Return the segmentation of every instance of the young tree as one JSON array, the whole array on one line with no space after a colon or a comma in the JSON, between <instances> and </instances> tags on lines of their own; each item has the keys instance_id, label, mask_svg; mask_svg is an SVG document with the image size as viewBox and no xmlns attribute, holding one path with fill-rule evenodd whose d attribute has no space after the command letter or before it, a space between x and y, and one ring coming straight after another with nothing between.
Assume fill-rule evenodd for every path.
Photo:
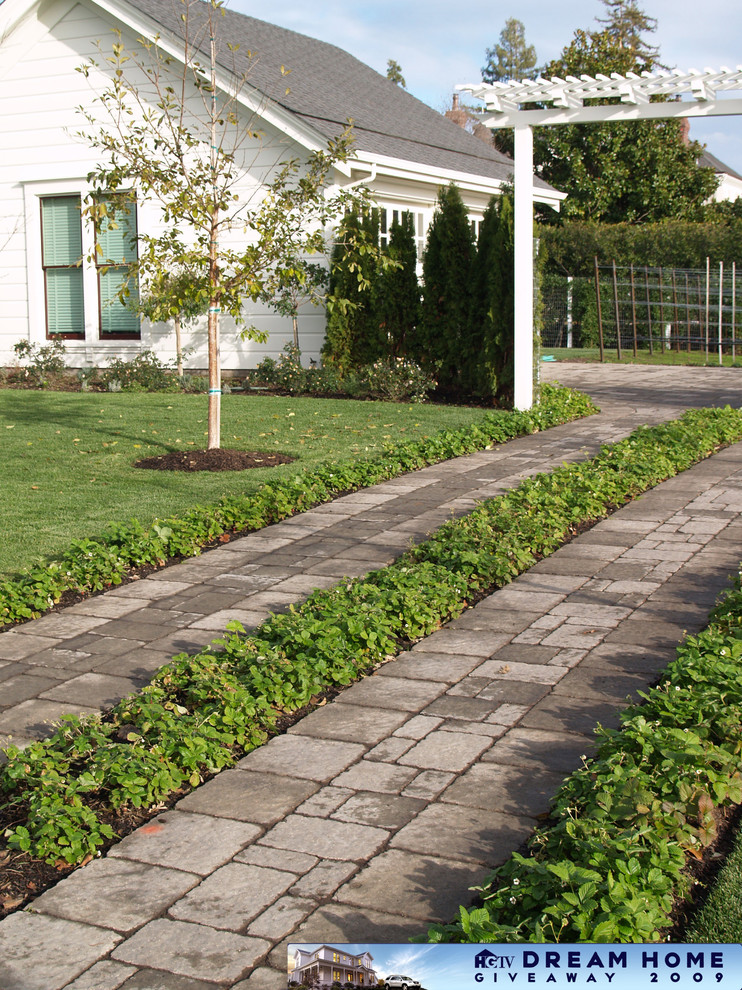
<instances>
[{"instance_id":1,"label":"young tree","mask_svg":"<svg viewBox=\"0 0 742 990\"><path fill-rule=\"evenodd\" d=\"M427 369L434 372L442 388L451 391L459 390L461 354L468 332L469 322L470 280L474 249L473 237L466 209L456 186L451 184L439 192L436 210L428 232L427 244L423 262L423 291L421 320L414 336L412 356Z\"/></svg>"},{"instance_id":2,"label":"young tree","mask_svg":"<svg viewBox=\"0 0 742 990\"><path fill-rule=\"evenodd\" d=\"M398 85L406 89L406 82L403 76L400 64L395 59L389 59L387 65L387 70L386 75L389 80Z\"/></svg>"},{"instance_id":3,"label":"young tree","mask_svg":"<svg viewBox=\"0 0 742 990\"><path fill-rule=\"evenodd\" d=\"M659 120L598 124L584 124L534 129L534 157L539 175L569 195L562 210L564 217L611 223L627 221L636 223L669 219L694 219L717 184L713 172L696 165L702 148L695 142L686 145L681 137L679 120ZM649 71L657 65L653 57L619 44L608 31L593 32L578 30L559 58L543 69L546 76L589 75Z\"/></svg>"},{"instance_id":4,"label":"young tree","mask_svg":"<svg viewBox=\"0 0 742 990\"><path fill-rule=\"evenodd\" d=\"M162 225L160 233L139 232L139 258L130 268L130 278L162 285L165 272L185 270L191 274L187 287L188 305L207 309L209 382L208 447L220 446L220 399L219 314L228 313L247 338L265 339L254 327L245 327L244 303L260 299L275 274L291 267L294 259L285 257L285 224L299 222L308 230L320 229L346 209L349 194L328 198L324 192L336 165L352 156L352 141L348 131L301 163L295 160L271 167L261 163L254 190L245 193L244 175L265 159L255 119L248 117L238 99L248 80L251 56L219 41L218 21L222 0L171 0L179 14L182 36L178 58L168 53L158 38L139 38L137 50L127 51L120 37L101 67L94 59L79 68L88 77L106 72L110 82L94 100L92 109L79 108L90 126L83 135L102 155L101 163L88 177L94 189L86 210L97 224L106 212L111 222L111 202L120 201L127 210L135 198L158 204ZM225 75L222 65L231 59L231 72Z\"/></svg>"},{"instance_id":5,"label":"young tree","mask_svg":"<svg viewBox=\"0 0 742 990\"><path fill-rule=\"evenodd\" d=\"M533 77L539 71L536 69L537 57L534 46L526 44L524 24L515 18L508 18L500 35L499 42L485 52L487 63L481 70L483 81L490 83L500 81L519 80Z\"/></svg>"},{"instance_id":6,"label":"young tree","mask_svg":"<svg viewBox=\"0 0 742 990\"><path fill-rule=\"evenodd\" d=\"M152 322L168 322L172 319L174 326L176 350L176 370L179 377L184 376L181 328L196 321L205 311L206 301L200 299L197 293L193 291L193 274L184 269L179 271L164 271L157 273L147 285L140 286L136 306L138 312Z\"/></svg>"}]
</instances>

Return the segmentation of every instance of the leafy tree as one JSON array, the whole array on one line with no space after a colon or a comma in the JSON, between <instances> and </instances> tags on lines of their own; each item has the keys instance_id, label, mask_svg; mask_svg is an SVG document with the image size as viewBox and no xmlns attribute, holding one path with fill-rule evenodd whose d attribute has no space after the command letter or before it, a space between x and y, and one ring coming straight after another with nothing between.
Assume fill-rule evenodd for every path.
<instances>
[{"instance_id":1,"label":"leafy tree","mask_svg":"<svg viewBox=\"0 0 742 990\"><path fill-rule=\"evenodd\" d=\"M379 283L378 315L381 328L387 339L386 353L396 357L407 353L407 340L413 336L420 317L420 289L417 276L417 251L415 237L414 216L406 211L401 217L401 221L392 223L389 236L388 255L398 265L381 273Z\"/></svg>"},{"instance_id":2,"label":"leafy tree","mask_svg":"<svg viewBox=\"0 0 742 990\"><path fill-rule=\"evenodd\" d=\"M607 18L597 18L598 23L605 25L604 30L619 48L625 48L634 55L657 62L659 51L657 47L649 45L642 36L643 32L655 32L657 25L657 20L648 16L638 5L636 0L601 0L607 11Z\"/></svg>"},{"instance_id":3,"label":"leafy tree","mask_svg":"<svg viewBox=\"0 0 742 990\"><path fill-rule=\"evenodd\" d=\"M127 51L119 36L110 56L100 50L110 83L82 113L90 126L82 135L101 153L101 162L89 177L94 190L86 209L93 222L115 222L110 203L149 199L159 206L162 225L160 233L139 233L139 258L130 271L130 280L164 286L166 272L186 270L191 275L185 287L189 306L208 310L208 353L209 375L208 447L220 446L220 397L219 316L228 312L245 337L264 339L265 335L244 323L244 303L262 298L268 285L295 264L295 254L285 255L288 225L320 230L346 209L353 193L331 197L324 195L336 163L349 160L353 144L348 131L303 162L293 160L263 171L261 178L266 195L244 192L243 176L255 165L261 146L255 120L247 119L237 99L248 81L250 58L227 43L233 64L232 82L225 92L218 89L216 80L220 49L218 23L222 0L174 0L181 14L182 46L178 61L171 58L156 39L138 38L138 49ZM87 76L98 75L100 67L93 58L79 68ZM124 285L121 295L126 296L132 286Z\"/></svg>"},{"instance_id":4,"label":"leafy tree","mask_svg":"<svg viewBox=\"0 0 742 990\"><path fill-rule=\"evenodd\" d=\"M512 189L506 189L500 197L493 197L485 211L480 228L475 259L472 267L470 333L465 350L464 366L467 386L471 393L483 398L505 401L512 400L514 344L514 229Z\"/></svg>"},{"instance_id":5,"label":"leafy tree","mask_svg":"<svg viewBox=\"0 0 742 990\"><path fill-rule=\"evenodd\" d=\"M393 59L389 59L387 65L387 71L386 75L389 80L396 84L406 88L406 82L402 74L401 67L397 61Z\"/></svg>"},{"instance_id":6,"label":"leafy tree","mask_svg":"<svg viewBox=\"0 0 742 990\"><path fill-rule=\"evenodd\" d=\"M423 261L423 295L421 321L414 336L412 356L428 370L434 372L442 389L455 392L460 386L461 351L468 333L469 321L470 278L474 252L473 236L466 210L457 187L453 183L440 190L436 208L428 233L427 245Z\"/></svg>"},{"instance_id":7,"label":"leafy tree","mask_svg":"<svg viewBox=\"0 0 742 990\"><path fill-rule=\"evenodd\" d=\"M679 120L649 121L569 125L534 129L534 157L539 175L569 195L562 210L564 217L612 223L627 221L635 223L668 219L695 219L717 184L712 170L697 167L697 159L702 149L697 143L683 144ZM656 65L653 56L632 50L618 43L609 31L593 32L578 30L559 58L544 68L544 75L559 76L617 72L621 74L650 70Z\"/></svg>"},{"instance_id":8,"label":"leafy tree","mask_svg":"<svg viewBox=\"0 0 742 990\"><path fill-rule=\"evenodd\" d=\"M499 42L485 52L487 63L481 70L483 81L490 83L500 81L519 80L533 77L539 71L536 69L537 57L534 46L526 44L524 24L515 18L508 18L500 35Z\"/></svg>"},{"instance_id":9,"label":"leafy tree","mask_svg":"<svg viewBox=\"0 0 742 990\"><path fill-rule=\"evenodd\" d=\"M183 352L181 334L182 326L192 323L205 312L206 302L194 290L194 274L183 268L179 271L170 271L164 270L154 273L150 282L146 286L141 286L136 305L137 310L152 322L169 322L172 318L174 325L176 348L176 368L178 376L183 377Z\"/></svg>"}]
</instances>

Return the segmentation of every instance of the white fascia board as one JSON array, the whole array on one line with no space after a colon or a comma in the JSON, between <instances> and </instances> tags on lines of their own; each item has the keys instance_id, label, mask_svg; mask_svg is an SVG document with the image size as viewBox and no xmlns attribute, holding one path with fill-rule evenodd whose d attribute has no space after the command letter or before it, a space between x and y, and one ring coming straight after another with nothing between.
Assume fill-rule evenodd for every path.
<instances>
[{"instance_id":1,"label":"white fascia board","mask_svg":"<svg viewBox=\"0 0 742 990\"><path fill-rule=\"evenodd\" d=\"M560 108L510 111L486 117L481 122L492 130L521 125L561 125L579 123L628 121L718 116L731 116L742 115L742 99L734 98L703 101L683 101L642 105L614 105L584 106L577 108Z\"/></svg>"},{"instance_id":2,"label":"white fascia board","mask_svg":"<svg viewBox=\"0 0 742 990\"><path fill-rule=\"evenodd\" d=\"M376 174L421 183L436 185L446 185L453 181L460 189L470 192L497 195L508 179L496 179L483 176L479 177L475 174L419 164L405 160L359 151L357 157L352 163L354 171L361 169L376 170ZM556 190L546 190L534 186L534 197L536 201L553 207L558 210L561 203L567 198L567 194Z\"/></svg>"},{"instance_id":3,"label":"white fascia board","mask_svg":"<svg viewBox=\"0 0 742 990\"><path fill-rule=\"evenodd\" d=\"M256 114L291 139L311 152L327 149L327 141L325 137L271 100L255 87L250 86L249 81L242 86L236 101L252 114ZM158 45L169 55L182 63L182 40L171 34L158 22L140 13L133 5L117 0L81 0L89 5L104 12L138 36L150 38L159 35ZM217 87L225 93L235 92L235 78L219 68L216 74ZM337 163L336 168L345 175L350 175L350 164Z\"/></svg>"}]
</instances>

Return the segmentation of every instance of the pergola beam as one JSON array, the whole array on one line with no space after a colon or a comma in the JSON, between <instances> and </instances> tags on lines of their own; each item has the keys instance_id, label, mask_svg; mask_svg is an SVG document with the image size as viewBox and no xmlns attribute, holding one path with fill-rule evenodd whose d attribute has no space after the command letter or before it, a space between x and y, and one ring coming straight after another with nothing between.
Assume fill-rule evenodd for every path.
<instances>
[{"instance_id":1,"label":"pergola beam","mask_svg":"<svg viewBox=\"0 0 742 990\"><path fill-rule=\"evenodd\" d=\"M491 129L514 127L514 334L514 404L517 409L530 409L533 401L533 126L551 126L571 124L742 115L742 97L719 98L718 93L742 93L742 65L733 70L728 69L684 72L680 70L619 74L528 80L519 82L463 84L456 87L485 102L488 114L481 121ZM667 102L651 102L652 97L677 97ZM676 99L681 93L691 97L686 100ZM610 100L609 104L592 102Z\"/></svg>"},{"instance_id":2,"label":"pergola beam","mask_svg":"<svg viewBox=\"0 0 742 990\"><path fill-rule=\"evenodd\" d=\"M742 114L742 99L738 98L716 99L700 102L683 101L670 103L628 104L570 107L561 106L547 109L513 110L482 118L481 123L492 129L523 126L552 126L579 123L613 122L660 119L698 118L717 116L733 116Z\"/></svg>"}]
</instances>

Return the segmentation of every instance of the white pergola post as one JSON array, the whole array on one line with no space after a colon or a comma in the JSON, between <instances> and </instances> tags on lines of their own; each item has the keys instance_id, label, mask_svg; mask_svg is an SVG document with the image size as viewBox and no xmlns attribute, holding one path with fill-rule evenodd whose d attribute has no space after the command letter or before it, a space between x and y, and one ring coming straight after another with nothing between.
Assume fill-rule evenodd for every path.
<instances>
[{"instance_id":1,"label":"white pergola post","mask_svg":"<svg viewBox=\"0 0 742 990\"><path fill-rule=\"evenodd\" d=\"M742 98L719 99L717 93L742 93L742 65L732 69L681 72L681 70L588 76L529 80L510 82L463 84L456 87L484 101L491 116L483 120L484 125L493 128L514 127L514 294L514 404L517 409L530 409L533 403L533 146L532 127L581 123L742 115ZM650 103L653 96L675 96L670 102ZM604 104L583 104L587 100L609 100ZM680 94L687 94L691 99L681 100ZM527 109L532 104L538 105L538 109Z\"/></svg>"},{"instance_id":2,"label":"white pergola post","mask_svg":"<svg viewBox=\"0 0 742 990\"><path fill-rule=\"evenodd\" d=\"M533 264L533 134L530 125L519 125L514 128L514 407L520 410L529 410L533 403L533 313L534 309Z\"/></svg>"}]
</instances>

